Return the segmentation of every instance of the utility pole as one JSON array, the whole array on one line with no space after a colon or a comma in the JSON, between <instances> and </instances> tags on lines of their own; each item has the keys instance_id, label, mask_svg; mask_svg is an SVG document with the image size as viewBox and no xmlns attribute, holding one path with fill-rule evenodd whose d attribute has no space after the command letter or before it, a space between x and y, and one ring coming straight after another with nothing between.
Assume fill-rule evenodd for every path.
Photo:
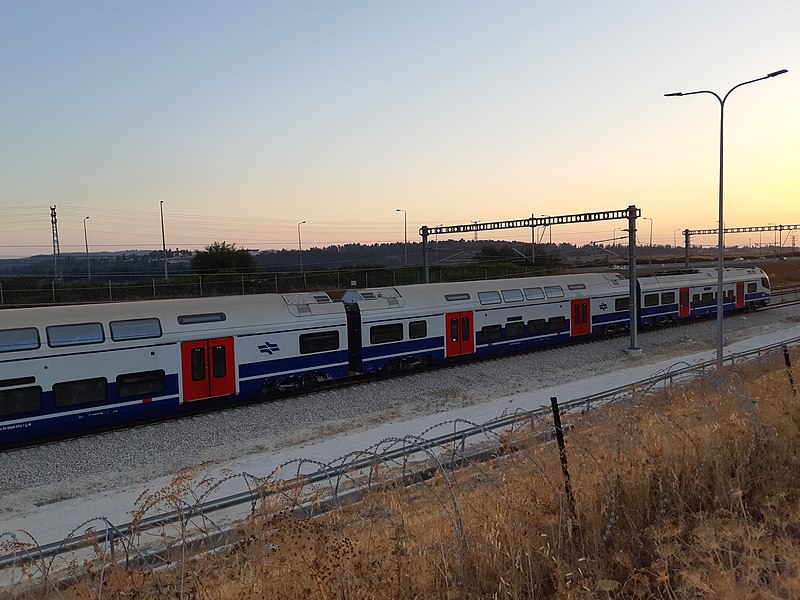
<instances>
[{"instance_id":1,"label":"utility pole","mask_svg":"<svg viewBox=\"0 0 800 600\"><path fill-rule=\"evenodd\" d=\"M58 281L62 281L59 238L58 240L58 229L57 222L56 205L50 207L51 213L52 238L54 262L54 279Z\"/></svg>"}]
</instances>

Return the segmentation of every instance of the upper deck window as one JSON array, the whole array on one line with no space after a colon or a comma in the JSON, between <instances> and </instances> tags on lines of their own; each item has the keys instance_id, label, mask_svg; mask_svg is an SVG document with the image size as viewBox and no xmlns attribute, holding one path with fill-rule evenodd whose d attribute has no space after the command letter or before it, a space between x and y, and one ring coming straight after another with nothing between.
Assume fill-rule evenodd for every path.
<instances>
[{"instance_id":1,"label":"upper deck window","mask_svg":"<svg viewBox=\"0 0 800 600\"><path fill-rule=\"evenodd\" d=\"M545 297L544 291L539 286L534 288L525 288L524 293L527 300L533 300L544 299Z\"/></svg>"},{"instance_id":2,"label":"upper deck window","mask_svg":"<svg viewBox=\"0 0 800 600\"><path fill-rule=\"evenodd\" d=\"M562 286L545 286L545 291L547 298L560 298L564 297L564 292Z\"/></svg>"},{"instance_id":3,"label":"upper deck window","mask_svg":"<svg viewBox=\"0 0 800 600\"><path fill-rule=\"evenodd\" d=\"M486 292L479 292L478 294L480 303L483 305L488 305L499 304L502 302L501 297L499 292L495 291L488 291Z\"/></svg>"},{"instance_id":4,"label":"upper deck window","mask_svg":"<svg viewBox=\"0 0 800 600\"><path fill-rule=\"evenodd\" d=\"M109 324L112 340L119 341L152 338L159 338L162 334L160 320L157 318L144 318L142 319L136 319L117 321L111 321Z\"/></svg>"},{"instance_id":5,"label":"upper deck window","mask_svg":"<svg viewBox=\"0 0 800 600\"><path fill-rule=\"evenodd\" d=\"M506 302L518 302L523 300L524 298L521 290L517 289L513 289L509 290L503 290L502 293L503 300Z\"/></svg>"},{"instance_id":6,"label":"upper deck window","mask_svg":"<svg viewBox=\"0 0 800 600\"><path fill-rule=\"evenodd\" d=\"M16 329L6 329L0 330L0 353L13 351L39 349L40 345L39 334L37 328L18 328Z\"/></svg>"},{"instance_id":7,"label":"upper deck window","mask_svg":"<svg viewBox=\"0 0 800 600\"><path fill-rule=\"evenodd\" d=\"M54 348L81 345L102 343L105 339L104 335L104 331L101 323L84 323L82 324L76 324L52 326L47 327L46 330L49 346Z\"/></svg>"}]
</instances>

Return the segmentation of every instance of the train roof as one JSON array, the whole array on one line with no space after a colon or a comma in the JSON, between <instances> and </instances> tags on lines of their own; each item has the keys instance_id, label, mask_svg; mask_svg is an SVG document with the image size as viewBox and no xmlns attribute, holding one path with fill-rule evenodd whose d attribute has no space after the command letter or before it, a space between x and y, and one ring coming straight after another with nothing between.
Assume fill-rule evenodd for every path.
<instances>
[{"instance_id":1,"label":"train roof","mask_svg":"<svg viewBox=\"0 0 800 600\"><path fill-rule=\"evenodd\" d=\"M3 328L43 326L58 324L101 322L116 320L160 318L165 332L180 330L180 322L203 322L202 316L217 316L216 320L225 322L225 327L247 326L256 323L277 323L292 322L297 318L339 314L345 314L342 303L333 301L325 292L286 294L267 294L198 298L151 300L126 302L54 306L7 309L0 311L0 320Z\"/></svg>"},{"instance_id":2,"label":"train roof","mask_svg":"<svg viewBox=\"0 0 800 600\"><path fill-rule=\"evenodd\" d=\"M718 272L716 268L706 268L688 272L657 274L638 278L639 286L642 291L662 289L668 287L713 285L717 282ZM723 278L725 282L749 280L766 277L764 271L756 266L747 268L725 268L723 272Z\"/></svg>"},{"instance_id":3,"label":"train roof","mask_svg":"<svg viewBox=\"0 0 800 600\"><path fill-rule=\"evenodd\" d=\"M556 286L562 286L565 299L585 297L589 294L595 294L613 290L626 289L627 281L620 273L588 273L580 274L561 275L507 279L440 283L348 290L342 298L343 302L358 304L361 310L374 310L386 308L408 307L455 306L466 303L478 304L478 293L485 292L499 292Z\"/></svg>"}]
</instances>

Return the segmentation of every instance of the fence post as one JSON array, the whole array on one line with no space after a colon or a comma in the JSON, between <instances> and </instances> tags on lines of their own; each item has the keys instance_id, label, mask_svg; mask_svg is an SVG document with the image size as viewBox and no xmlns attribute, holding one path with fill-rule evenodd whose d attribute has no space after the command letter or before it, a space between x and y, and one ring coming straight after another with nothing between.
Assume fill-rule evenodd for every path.
<instances>
[{"instance_id":1,"label":"fence post","mask_svg":"<svg viewBox=\"0 0 800 600\"><path fill-rule=\"evenodd\" d=\"M275 292L276 294L279 293L278 286L278 280L277 273L275 273L274 276L275 288Z\"/></svg>"},{"instance_id":2,"label":"fence post","mask_svg":"<svg viewBox=\"0 0 800 600\"><path fill-rule=\"evenodd\" d=\"M56 301L55 281L55 280L53 280L51 284L52 290L52 297L54 304Z\"/></svg>"},{"instance_id":3,"label":"fence post","mask_svg":"<svg viewBox=\"0 0 800 600\"><path fill-rule=\"evenodd\" d=\"M199 281L199 294L202 298L203 294L202 277L202 276L203 275L198 275Z\"/></svg>"},{"instance_id":4,"label":"fence post","mask_svg":"<svg viewBox=\"0 0 800 600\"><path fill-rule=\"evenodd\" d=\"M788 348L786 344L782 346L783 351L784 359L790 384L792 389L792 393L794 397L797 397L797 389L793 377L791 360Z\"/></svg>"},{"instance_id":5,"label":"fence post","mask_svg":"<svg viewBox=\"0 0 800 600\"><path fill-rule=\"evenodd\" d=\"M242 274L241 279L242 291L242 295L245 295L245 284L244 277Z\"/></svg>"},{"instance_id":6,"label":"fence post","mask_svg":"<svg viewBox=\"0 0 800 600\"><path fill-rule=\"evenodd\" d=\"M108 281L109 299L109 301L113 301L112 292L112 283L110 279Z\"/></svg>"},{"instance_id":7,"label":"fence post","mask_svg":"<svg viewBox=\"0 0 800 600\"><path fill-rule=\"evenodd\" d=\"M573 522L577 522L575 503L574 496L572 491L564 440L557 397L551 397L551 402L553 413L556 436L559 449L560 459L568 503Z\"/></svg>"}]
</instances>

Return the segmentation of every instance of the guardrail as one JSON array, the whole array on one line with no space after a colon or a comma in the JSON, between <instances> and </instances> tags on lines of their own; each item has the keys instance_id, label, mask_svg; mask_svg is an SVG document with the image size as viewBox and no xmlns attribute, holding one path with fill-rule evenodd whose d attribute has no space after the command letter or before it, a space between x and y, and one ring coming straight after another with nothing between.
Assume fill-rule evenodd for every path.
<instances>
[{"instance_id":1,"label":"guardrail","mask_svg":"<svg viewBox=\"0 0 800 600\"><path fill-rule=\"evenodd\" d=\"M280 494L294 499L295 507L315 514L357 499L378 483L373 477L378 465L397 462L407 468L415 455L429 460L429 465L419 471L407 472L402 477L406 484L426 479L433 473L444 473L447 465L468 463L497 456L500 435L517 425L531 423L551 415L550 405L531 410L519 410L480 424L461 419L444 421L433 426L419 435L385 439L367 449L350 453L328 463L305 459L296 459L282 464L277 472L296 472L295 476L276 485L265 488L261 479L246 473L230 476L218 482L208 493L237 477L243 480L246 490L176 510L115 526L102 517L90 520L76 527L70 536L62 540L13 552L0 557L0 569L12 567L52 558L89 547L106 544L112 545L119 540L125 548L132 548L131 538L150 530L178 523L184 524L197 517L207 518L213 513L248 504L252 507L267 496ZM716 359L694 364L678 362L648 378L600 392L560 403L561 413L590 408L598 404L649 392L661 383L669 387L676 381L715 369ZM732 353L723 357L723 362L731 364L756 358L786 346L800 344L800 336L740 353ZM314 484L325 484L329 490L327 498L309 503L300 503L289 493ZM482 436L492 442L490 449L466 455L467 440ZM217 528L215 546L235 541L231 531ZM156 556L163 561L167 560L163 549L152 553L137 552L140 561L149 564L149 558ZM106 528L78 533L95 520L107 524ZM0 533L0 543L5 538L18 545L23 545L14 532ZM452 458L445 464L437 457L436 448L450 453ZM445 427L454 431L448 433L427 437L430 432ZM362 472L367 471L366 482L357 482L357 477ZM308 466L317 467L315 471L303 475L303 469ZM205 536L203 549L208 550L209 536Z\"/></svg>"}]
</instances>

